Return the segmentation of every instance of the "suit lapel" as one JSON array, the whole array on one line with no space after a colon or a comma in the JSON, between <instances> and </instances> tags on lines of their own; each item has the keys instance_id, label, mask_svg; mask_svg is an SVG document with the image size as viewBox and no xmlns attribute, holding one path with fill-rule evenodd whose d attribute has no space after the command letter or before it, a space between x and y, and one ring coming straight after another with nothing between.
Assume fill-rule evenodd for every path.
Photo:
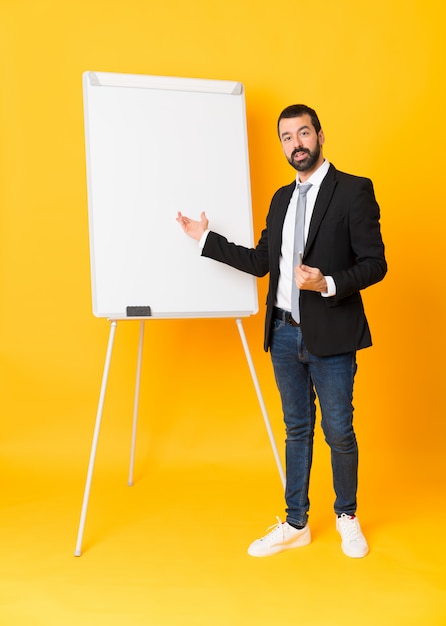
<instances>
[{"instance_id":1,"label":"suit lapel","mask_svg":"<svg viewBox=\"0 0 446 626\"><path fill-rule=\"evenodd\" d=\"M290 201L296 185L295 182L287 186L282 188L280 192L276 198L277 202L271 217L275 220L271 224L271 235L274 237L271 243L274 247L271 252L273 258L279 258L282 244L283 225Z\"/></svg>"},{"instance_id":2,"label":"suit lapel","mask_svg":"<svg viewBox=\"0 0 446 626\"><path fill-rule=\"evenodd\" d=\"M328 208L337 183L336 178L336 170L332 164L330 167L321 185L313 211L308 234L305 250L307 252L311 248L322 220Z\"/></svg>"}]
</instances>

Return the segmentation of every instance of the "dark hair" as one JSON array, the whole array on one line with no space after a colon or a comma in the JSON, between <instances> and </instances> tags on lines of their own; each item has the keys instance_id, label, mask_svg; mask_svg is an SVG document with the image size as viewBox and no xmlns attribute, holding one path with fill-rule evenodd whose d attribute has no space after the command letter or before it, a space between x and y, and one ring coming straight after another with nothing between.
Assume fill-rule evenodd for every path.
<instances>
[{"instance_id":1,"label":"dark hair","mask_svg":"<svg viewBox=\"0 0 446 626\"><path fill-rule=\"evenodd\" d=\"M295 104L287 107L283 110L278 119L277 128L279 136L280 138L279 125L281 120L287 118L301 117L307 113L310 117L317 134L321 129L321 125L318 117L315 110L303 104Z\"/></svg>"}]
</instances>

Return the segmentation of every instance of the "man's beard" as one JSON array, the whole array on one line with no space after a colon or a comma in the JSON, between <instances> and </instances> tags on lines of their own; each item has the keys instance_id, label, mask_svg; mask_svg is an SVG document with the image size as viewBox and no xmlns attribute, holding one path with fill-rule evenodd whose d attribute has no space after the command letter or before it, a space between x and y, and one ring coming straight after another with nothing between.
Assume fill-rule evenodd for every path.
<instances>
[{"instance_id":1,"label":"man's beard","mask_svg":"<svg viewBox=\"0 0 446 626\"><path fill-rule=\"evenodd\" d=\"M293 151L288 160L291 166L298 171L302 172L312 168L318 160L320 156L320 144L318 138L317 145L314 151L312 153L309 149L303 148L293 150ZM295 162L293 157L300 152L307 153L308 157L304 160Z\"/></svg>"}]
</instances>

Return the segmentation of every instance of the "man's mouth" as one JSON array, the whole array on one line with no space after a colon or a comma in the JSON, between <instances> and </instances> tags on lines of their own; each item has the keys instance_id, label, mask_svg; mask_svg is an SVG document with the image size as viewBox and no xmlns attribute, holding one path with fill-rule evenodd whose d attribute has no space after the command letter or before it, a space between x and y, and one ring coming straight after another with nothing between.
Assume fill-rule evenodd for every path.
<instances>
[{"instance_id":1,"label":"man's mouth","mask_svg":"<svg viewBox=\"0 0 446 626\"><path fill-rule=\"evenodd\" d=\"M308 156L309 155L309 151L307 150L296 150L298 149L294 150L291 156L292 156L292 158L298 161L302 160Z\"/></svg>"}]
</instances>

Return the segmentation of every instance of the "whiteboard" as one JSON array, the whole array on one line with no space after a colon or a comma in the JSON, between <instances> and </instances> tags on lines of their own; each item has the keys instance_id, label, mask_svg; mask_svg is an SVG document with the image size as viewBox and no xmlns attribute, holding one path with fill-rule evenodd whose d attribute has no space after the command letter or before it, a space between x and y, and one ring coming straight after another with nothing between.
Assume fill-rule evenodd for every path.
<instances>
[{"instance_id":1,"label":"whiteboard","mask_svg":"<svg viewBox=\"0 0 446 626\"><path fill-rule=\"evenodd\" d=\"M257 285L254 277L202 256L197 242L186 236L176 221L178 211L197 220L204 209L210 221L210 227L236 242L249 247L253 246L253 232L244 88L238 82L94 72L83 73L83 84L92 296L94 316L115 319L134 317L178 318L185 317L240 317L255 314L258 310Z\"/></svg>"}]
</instances>

